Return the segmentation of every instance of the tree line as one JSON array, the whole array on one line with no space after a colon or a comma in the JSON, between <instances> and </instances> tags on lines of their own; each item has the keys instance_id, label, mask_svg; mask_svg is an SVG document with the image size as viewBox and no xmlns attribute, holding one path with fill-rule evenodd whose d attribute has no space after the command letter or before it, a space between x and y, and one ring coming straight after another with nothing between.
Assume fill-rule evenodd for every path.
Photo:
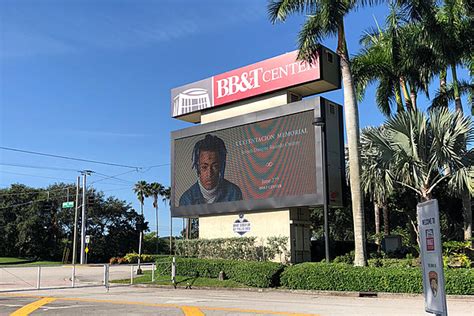
<instances>
[{"instance_id":1,"label":"tree line","mask_svg":"<svg viewBox=\"0 0 474 316\"><path fill-rule=\"evenodd\" d=\"M46 260L61 261L67 252L67 261L71 263L72 253L72 244L74 228L74 208L62 208L62 203L67 200L67 191L69 190L69 201L74 201L75 193L75 184L57 183L44 188L34 188L19 184L12 184L9 188L0 189L0 256L16 257ZM139 227L144 231L148 231L148 222L125 201L112 196L106 197L103 192L88 189L87 196L87 235L91 235L91 241L89 247L88 262L107 262L110 257L118 257L138 250ZM78 215L78 223L77 258L79 258L80 246L80 233L81 219Z\"/></svg>"}]
</instances>

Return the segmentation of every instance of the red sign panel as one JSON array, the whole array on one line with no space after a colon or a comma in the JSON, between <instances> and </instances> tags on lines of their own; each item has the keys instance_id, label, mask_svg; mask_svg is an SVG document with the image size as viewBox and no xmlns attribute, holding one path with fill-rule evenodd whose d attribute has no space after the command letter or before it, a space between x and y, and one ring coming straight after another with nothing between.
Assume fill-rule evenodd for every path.
<instances>
[{"instance_id":1,"label":"red sign panel","mask_svg":"<svg viewBox=\"0 0 474 316\"><path fill-rule=\"evenodd\" d=\"M297 61L297 51L293 51L261 62L224 73L213 78L214 102L214 106L216 106L274 91L284 88L320 79L320 71L318 61L311 65L305 62Z\"/></svg>"},{"instance_id":2,"label":"red sign panel","mask_svg":"<svg viewBox=\"0 0 474 316\"><path fill-rule=\"evenodd\" d=\"M320 58L316 57L315 62L311 64L301 61L297 61L298 50L275 57L209 78L173 89L171 102L173 118L186 114L203 110L255 96L306 83L321 79L320 64Z\"/></svg>"}]
</instances>

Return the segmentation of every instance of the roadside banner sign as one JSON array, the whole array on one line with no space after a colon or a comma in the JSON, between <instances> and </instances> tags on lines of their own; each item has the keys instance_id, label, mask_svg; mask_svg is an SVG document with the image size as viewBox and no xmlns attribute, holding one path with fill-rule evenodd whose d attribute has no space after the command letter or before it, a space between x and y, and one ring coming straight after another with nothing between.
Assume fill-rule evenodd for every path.
<instances>
[{"instance_id":1,"label":"roadside banner sign","mask_svg":"<svg viewBox=\"0 0 474 316\"><path fill-rule=\"evenodd\" d=\"M440 231L438 201L435 198L426 202L421 203L417 205L417 211L419 235L420 240L423 280L423 285L425 301L425 311L434 314L447 316L447 308L445 292L445 282L443 269L442 248Z\"/></svg>"},{"instance_id":2,"label":"roadside banner sign","mask_svg":"<svg viewBox=\"0 0 474 316\"><path fill-rule=\"evenodd\" d=\"M63 202L62 204L62 208L73 208L74 206L74 202L72 201L70 202Z\"/></svg>"}]
</instances>

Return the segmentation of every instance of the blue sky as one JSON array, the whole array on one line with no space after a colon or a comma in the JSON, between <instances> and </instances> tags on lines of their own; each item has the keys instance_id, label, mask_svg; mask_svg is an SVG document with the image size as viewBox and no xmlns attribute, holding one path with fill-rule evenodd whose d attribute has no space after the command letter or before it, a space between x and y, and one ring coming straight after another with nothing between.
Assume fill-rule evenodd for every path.
<instances>
[{"instance_id":1,"label":"blue sky","mask_svg":"<svg viewBox=\"0 0 474 316\"><path fill-rule=\"evenodd\" d=\"M0 0L0 142L2 146L144 167L166 164L140 173L132 172L118 177L123 180L110 179L97 182L94 186L108 194L129 201L138 210L138 203L130 188L137 180L156 181L166 185L170 185L170 132L190 125L170 117L170 89L296 49L296 38L303 17L290 18L285 24L272 25L267 17L265 0L218 1L84 0L44 0L38 1ZM0 150L0 187L7 187L14 182L43 187L58 181L74 182L78 174L75 170L90 169L100 173L90 176L90 182L128 171L129 169L36 156ZM382 24L388 11L386 5L372 8L363 8L346 18L347 37L350 53L355 54L359 48L359 38L367 28L375 25L374 17ZM380 124L384 119L374 104L373 86L360 106L360 126ZM160 234L169 235L169 208L162 203L160 207ZM151 200L146 202L145 215L152 229L156 229ZM343 102L342 89L322 95L339 103ZM8 166L4 164L15 164L72 170L54 170ZM335 38L324 41L325 45L335 51ZM467 78L467 72L461 71L461 78ZM182 220L176 219L175 227L179 227ZM422 108L425 99L420 98Z\"/></svg>"}]
</instances>

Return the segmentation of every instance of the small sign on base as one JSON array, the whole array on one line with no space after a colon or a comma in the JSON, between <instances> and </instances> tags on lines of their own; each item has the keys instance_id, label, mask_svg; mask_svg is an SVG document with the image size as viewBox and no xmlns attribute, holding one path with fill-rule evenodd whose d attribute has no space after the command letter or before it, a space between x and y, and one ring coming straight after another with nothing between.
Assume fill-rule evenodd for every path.
<instances>
[{"instance_id":1,"label":"small sign on base","mask_svg":"<svg viewBox=\"0 0 474 316\"><path fill-rule=\"evenodd\" d=\"M422 262L423 284L425 303L425 311L431 313L438 315L447 316L447 308L445 290L445 284L443 266L441 236L440 231L438 201L434 199L417 205L417 209L418 225L420 241L420 251Z\"/></svg>"}]
</instances>

